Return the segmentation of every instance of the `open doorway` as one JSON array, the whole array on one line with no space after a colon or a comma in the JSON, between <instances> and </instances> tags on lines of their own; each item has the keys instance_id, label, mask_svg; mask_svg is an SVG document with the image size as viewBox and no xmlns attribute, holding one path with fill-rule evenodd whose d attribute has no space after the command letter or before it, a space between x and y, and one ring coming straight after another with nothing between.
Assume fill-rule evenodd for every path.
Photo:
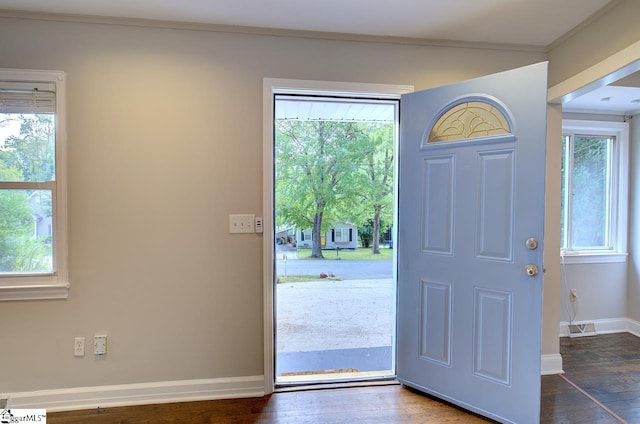
<instances>
[{"instance_id":1,"label":"open doorway","mask_svg":"<svg viewBox=\"0 0 640 424\"><path fill-rule=\"evenodd\" d=\"M398 101L365 97L346 97L279 94L274 97L274 157L274 288L275 384L303 384L313 382L354 380L395 376L395 290L393 240L395 193L395 154L397 139Z\"/></svg>"},{"instance_id":2,"label":"open doorway","mask_svg":"<svg viewBox=\"0 0 640 424\"><path fill-rule=\"evenodd\" d=\"M562 239L559 272L560 285L558 293L560 337L569 337L631 331L638 316L633 314L640 297L634 287L638 277L633 271L636 267L630 266L637 257L634 253L634 216L638 206L634 195L638 180L633 152L634 135L637 122L632 118L640 113L637 99L640 95L640 61L636 48L631 46L549 89L549 101L561 105L558 126L563 129L556 138L571 136L589 146L590 162L580 157L583 167L594 167L597 157L592 152L602 151L608 155L600 159L601 168L610 174L600 180L607 184L597 197L595 192L582 214L593 221L585 224L573 217L561 216L580 231L586 227L592 232L596 229L601 235L602 243L586 242L573 246ZM574 190L572 202L589 191ZM589 174L588 188L597 187L597 181ZM605 213L598 215L598 202L606 205ZM593 143L600 140L601 146L613 148L596 150ZM602 292L600 281L607 281L607 290ZM567 156L574 160L570 152Z\"/></svg>"},{"instance_id":3,"label":"open doorway","mask_svg":"<svg viewBox=\"0 0 640 424\"><path fill-rule=\"evenodd\" d=\"M586 242L574 248L563 242L560 259L559 315L560 327L560 348L563 376L609 407L611 411L624 418L627 412L622 402L616 402L616 395L631 389L637 390L638 382L631 379L621 382L616 381L616 373L606 366L607 354L597 354L595 346L602 345L608 354L613 354L613 345L627 347L636 343L639 332L637 306L640 302L637 268L637 224L638 198L636 194L638 185L637 154L633 154L633 147L637 140L637 117L640 111L637 100L640 96L640 63L637 46L628 48L630 53L613 55L598 64L549 89L549 98L553 103L562 104L562 133L563 141L569 135L589 146L591 156L581 157L581 166L595 168L595 142L612 146L611 153L603 157L601 169L611 169L607 184L598 199L596 195L584 212L585 218L597 222L597 201L609 203L599 226L589 222L589 231L605 228L602 247ZM616 353L616 367L628 367L632 360L632 356ZM590 193L585 190L575 190L574 201L582 195ZM587 355L596 359L588 366L581 359ZM588 226L571 217L578 230ZM591 373L588 381L582 379L579 370ZM614 394L606 389L607 384L617 384ZM597 187L597 179L592 178L588 183L589 188ZM607 289L602 291L601 281L606 281ZM603 371L598 375L594 374L596 369Z\"/></svg>"}]
</instances>

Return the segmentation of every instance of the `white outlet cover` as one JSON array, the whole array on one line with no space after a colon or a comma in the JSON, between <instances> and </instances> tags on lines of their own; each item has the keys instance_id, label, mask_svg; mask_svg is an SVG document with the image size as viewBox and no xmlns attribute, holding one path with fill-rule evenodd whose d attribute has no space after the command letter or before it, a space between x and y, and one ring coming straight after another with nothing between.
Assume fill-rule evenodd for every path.
<instances>
[{"instance_id":1,"label":"white outlet cover","mask_svg":"<svg viewBox=\"0 0 640 424\"><path fill-rule=\"evenodd\" d=\"M103 355L107 353L107 336L105 335L96 335L94 338L94 355Z\"/></svg>"},{"instance_id":2,"label":"white outlet cover","mask_svg":"<svg viewBox=\"0 0 640 424\"><path fill-rule=\"evenodd\" d=\"M84 356L85 354L85 338L83 337L76 337L74 340L74 356L79 357Z\"/></svg>"}]
</instances>

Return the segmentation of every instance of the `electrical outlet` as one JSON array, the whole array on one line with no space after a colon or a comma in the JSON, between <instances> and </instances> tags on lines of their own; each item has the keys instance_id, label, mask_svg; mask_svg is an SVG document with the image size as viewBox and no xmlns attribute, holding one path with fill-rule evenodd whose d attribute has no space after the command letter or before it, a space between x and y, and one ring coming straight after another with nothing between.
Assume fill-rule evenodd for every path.
<instances>
[{"instance_id":1,"label":"electrical outlet","mask_svg":"<svg viewBox=\"0 0 640 424\"><path fill-rule=\"evenodd\" d=\"M570 289L569 298L569 299L571 302L575 302L577 299L577 290L575 289Z\"/></svg>"},{"instance_id":2,"label":"electrical outlet","mask_svg":"<svg viewBox=\"0 0 640 424\"><path fill-rule=\"evenodd\" d=\"M74 340L74 356L79 357L81 357L85 355L85 338L83 337L76 337Z\"/></svg>"}]
</instances>

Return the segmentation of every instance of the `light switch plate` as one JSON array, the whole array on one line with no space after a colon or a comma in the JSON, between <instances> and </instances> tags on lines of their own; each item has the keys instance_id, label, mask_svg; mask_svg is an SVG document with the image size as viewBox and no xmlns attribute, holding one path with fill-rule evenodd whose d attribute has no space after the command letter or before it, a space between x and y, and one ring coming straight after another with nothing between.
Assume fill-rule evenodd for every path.
<instances>
[{"instance_id":1,"label":"light switch plate","mask_svg":"<svg viewBox=\"0 0 640 424\"><path fill-rule=\"evenodd\" d=\"M255 214L230 214L229 217L229 233L254 233L254 226Z\"/></svg>"}]
</instances>

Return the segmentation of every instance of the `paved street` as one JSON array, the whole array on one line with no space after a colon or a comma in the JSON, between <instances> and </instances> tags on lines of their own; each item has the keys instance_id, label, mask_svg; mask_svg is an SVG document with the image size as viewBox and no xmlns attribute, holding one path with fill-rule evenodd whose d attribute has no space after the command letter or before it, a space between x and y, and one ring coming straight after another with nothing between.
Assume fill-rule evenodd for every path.
<instances>
[{"instance_id":1,"label":"paved street","mask_svg":"<svg viewBox=\"0 0 640 424\"><path fill-rule=\"evenodd\" d=\"M360 260L356 261L334 260L279 260L276 265L277 275L318 275L323 272L328 275L332 273L343 280L392 278L392 262L381 260Z\"/></svg>"},{"instance_id":2,"label":"paved street","mask_svg":"<svg viewBox=\"0 0 640 424\"><path fill-rule=\"evenodd\" d=\"M276 272L278 276L289 275L318 275L323 272L328 275L332 273L343 280L392 278L392 260L359 260L307 259L293 259L289 253L287 260L283 259L284 253L279 253L277 257L276 266ZM334 257L335 251L326 251L324 253L327 258Z\"/></svg>"}]
</instances>

